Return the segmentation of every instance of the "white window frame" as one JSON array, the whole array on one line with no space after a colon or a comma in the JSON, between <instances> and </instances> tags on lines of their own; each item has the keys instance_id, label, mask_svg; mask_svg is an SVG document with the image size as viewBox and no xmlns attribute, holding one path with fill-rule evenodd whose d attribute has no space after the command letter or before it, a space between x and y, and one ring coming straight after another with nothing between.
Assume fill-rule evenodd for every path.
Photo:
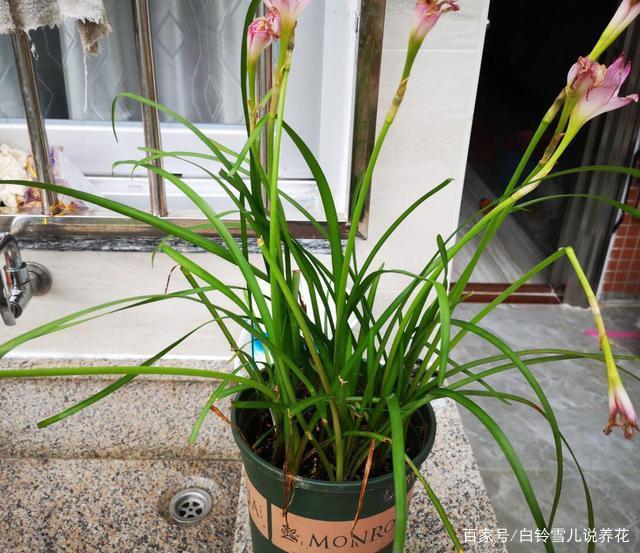
<instances>
[{"instance_id":1,"label":"white window frame","mask_svg":"<svg viewBox=\"0 0 640 553\"><path fill-rule=\"evenodd\" d=\"M299 68L304 80L304 71L322 71L322 86L320 94L319 134L314 150L331 186L340 221L347 221L351 172L351 162L360 7L360 0L317 0L324 5L323 55L321 68ZM122 167L112 170L112 163L118 160L139 158L142 154L138 148L144 144L142 123L118 123L118 141L114 140L110 122L87 122L56 120L46 120L46 127L49 144L63 146L65 154L90 180L99 194L143 209L148 209L148 180L144 171L136 171L131 178L128 168ZM323 218L321 202L315 184L308 174L297 177L291 174L301 175L300 160L288 163L293 145L285 145L284 160L281 170L281 189L293 197L319 219ZM171 172L183 174L184 180L201 194L219 211L233 208L222 189L208 178L196 177L190 165L167 159L166 168ZM207 152L206 147L189 131L176 123L162 123L162 144L165 151L182 151ZM247 136L244 127L227 125L199 125L200 129L209 137L237 151L241 149ZM2 120L0 124L0 141L28 151L30 147L26 125L23 120ZM166 183L170 215L183 214L193 209L186 198L170 184ZM296 98L292 94L289 98L289 112L304 106L304 98ZM304 216L292 208L288 214L291 220L304 220ZM305 23L303 14L299 33L303 33ZM304 37L298 38L304 49ZM315 24L311 19L306 25Z\"/></svg>"}]
</instances>

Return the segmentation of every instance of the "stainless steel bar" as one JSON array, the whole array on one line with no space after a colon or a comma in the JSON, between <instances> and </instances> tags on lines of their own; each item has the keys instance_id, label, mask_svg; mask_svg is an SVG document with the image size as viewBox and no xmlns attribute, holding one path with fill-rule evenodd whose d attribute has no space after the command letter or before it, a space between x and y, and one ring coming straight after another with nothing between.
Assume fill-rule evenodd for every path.
<instances>
[{"instance_id":1,"label":"stainless steel bar","mask_svg":"<svg viewBox=\"0 0 640 553\"><path fill-rule=\"evenodd\" d=\"M21 93L24 106L27 126L29 134L33 159L38 180L47 183L55 182L50 160L50 153L43 115L40 106L37 87L37 81L33 64L30 39L27 33L21 30L16 30L12 35L12 40ZM41 196L43 215L55 215L59 210L57 193L50 191L42 191Z\"/></svg>"},{"instance_id":2,"label":"stainless steel bar","mask_svg":"<svg viewBox=\"0 0 640 553\"><path fill-rule=\"evenodd\" d=\"M157 103L157 92L152 45L148 0L132 0L135 38L140 80L141 95ZM143 104L141 107L145 141L146 147L161 150L160 124L158 110ZM152 214L163 217L168 215L166 192L163 178L149 170L150 209ZM152 162L156 166L161 167L163 162L159 159Z\"/></svg>"},{"instance_id":3,"label":"stainless steel bar","mask_svg":"<svg viewBox=\"0 0 640 553\"><path fill-rule=\"evenodd\" d=\"M2 288L0 300L0 314L6 326L12 326L16 324L16 319L19 318L33 295L28 266L22 259L20 249L14 235L5 233L0 236L0 259L4 259L4 263L0 263L2 267Z\"/></svg>"}]
</instances>

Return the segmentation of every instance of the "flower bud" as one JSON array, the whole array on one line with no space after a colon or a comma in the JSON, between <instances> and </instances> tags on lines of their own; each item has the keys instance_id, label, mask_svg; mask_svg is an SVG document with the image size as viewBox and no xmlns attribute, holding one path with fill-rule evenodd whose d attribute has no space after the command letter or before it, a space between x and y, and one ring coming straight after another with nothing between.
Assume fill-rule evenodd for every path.
<instances>
[{"instance_id":1,"label":"flower bud","mask_svg":"<svg viewBox=\"0 0 640 553\"><path fill-rule=\"evenodd\" d=\"M442 14L451 11L457 11L460 9L456 0L417 0L414 12L413 23L410 37L410 41L419 47L429 32L435 25Z\"/></svg>"},{"instance_id":2,"label":"flower bud","mask_svg":"<svg viewBox=\"0 0 640 553\"><path fill-rule=\"evenodd\" d=\"M279 16L281 27L286 30L290 30L294 28L301 13L312 0L264 0L266 6L271 10L275 10Z\"/></svg>"},{"instance_id":3,"label":"flower bud","mask_svg":"<svg viewBox=\"0 0 640 553\"><path fill-rule=\"evenodd\" d=\"M631 24L640 13L640 0L623 0L619 7L589 56L590 59L596 60Z\"/></svg>"},{"instance_id":4,"label":"flower bud","mask_svg":"<svg viewBox=\"0 0 640 553\"><path fill-rule=\"evenodd\" d=\"M623 0L611 21L608 27L611 31L615 31L619 34L627 28L640 13L640 0Z\"/></svg>"},{"instance_id":5,"label":"flower bud","mask_svg":"<svg viewBox=\"0 0 640 553\"><path fill-rule=\"evenodd\" d=\"M609 391L609 420L604 430L605 434L609 434L614 427L619 427L623 429L625 438L630 440L633 436L635 431L640 429L635 411L630 399L623 386L619 380L615 380L610 384Z\"/></svg>"},{"instance_id":6,"label":"flower bud","mask_svg":"<svg viewBox=\"0 0 640 553\"><path fill-rule=\"evenodd\" d=\"M265 17L256 18L249 26L247 37L247 59L249 64L254 65L257 61L262 53L279 35L279 23L277 17L271 12Z\"/></svg>"}]
</instances>

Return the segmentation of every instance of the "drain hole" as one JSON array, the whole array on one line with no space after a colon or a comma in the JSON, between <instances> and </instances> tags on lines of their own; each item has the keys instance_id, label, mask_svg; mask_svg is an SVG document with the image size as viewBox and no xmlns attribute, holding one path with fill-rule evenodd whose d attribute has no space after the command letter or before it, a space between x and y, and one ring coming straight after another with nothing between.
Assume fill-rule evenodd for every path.
<instances>
[{"instance_id":1,"label":"drain hole","mask_svg":"<svg viewBox=\"0 0 640 553\"><path fill-rule=\"evenodd\" d=\"M211 497L205 490L198 488L190 488L178 492L171 500L169 506L169 512L172 518L180 523L191 524L198 522L207 516L211 509L212 503Z\"/></svg>"}]
</instances>

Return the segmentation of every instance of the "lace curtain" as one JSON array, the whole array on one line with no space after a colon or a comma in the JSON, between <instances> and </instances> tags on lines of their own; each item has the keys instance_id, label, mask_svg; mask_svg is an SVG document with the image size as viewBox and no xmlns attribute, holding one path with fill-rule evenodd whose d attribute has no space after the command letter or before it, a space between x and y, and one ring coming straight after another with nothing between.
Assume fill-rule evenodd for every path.
<instances>
[{"instance_id":1,"label":"lace curtain","mask_svg":"<svg viewBox=\"0 0 640 553\"><path fill-rule=\"evenodd\" d=\"M239 76L239 50L245 13L249 0L149 0L156 74L159 100L195 123L242 124ZM65 23L58 29L41 29L31 32L34 44L41 99L46 117L86 121L111 120L111 100L120 91L139 91L131 5L127 0L105 0L104 4L113 33L101 41L101 52L85 58L76 26L71 22ZM23 118L24 114L20 98L10 39L7 35L0 38L0 118ZM127 122L140 120L139 108L134 102L121 102L116 117Z\"/></svg>"}]
</instances>

